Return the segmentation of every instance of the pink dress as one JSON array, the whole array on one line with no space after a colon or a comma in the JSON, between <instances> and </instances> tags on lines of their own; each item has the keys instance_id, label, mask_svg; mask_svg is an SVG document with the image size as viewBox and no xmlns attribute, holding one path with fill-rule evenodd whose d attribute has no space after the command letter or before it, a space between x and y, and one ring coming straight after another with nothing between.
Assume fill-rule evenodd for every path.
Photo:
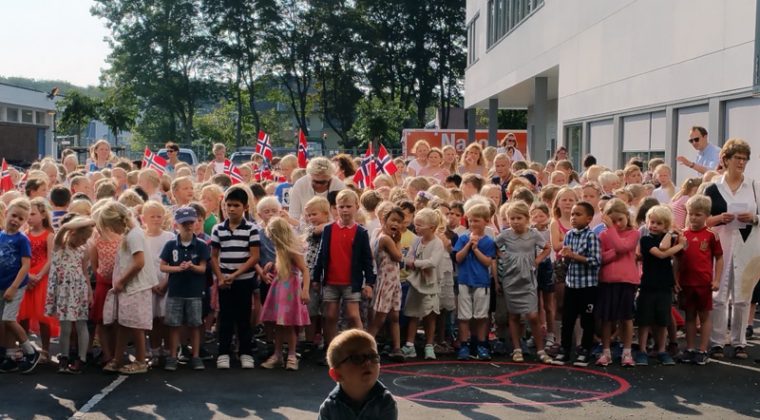
<instances>
[{"instance_id":1,"label":"pink dress","mask_svg":"<svg viewBox=\"0 0 760 420\"><path fill-rule=\"evenodd\" d=\"M293 268L290 275L286 280L275 276L276 280L272 284L262 308L261 317L261 322L271 322L281 326L304 326L310 324L307 306L302 303L300 296L302 281L301 273L297 269Z\"/></svg>"}]
</instances>

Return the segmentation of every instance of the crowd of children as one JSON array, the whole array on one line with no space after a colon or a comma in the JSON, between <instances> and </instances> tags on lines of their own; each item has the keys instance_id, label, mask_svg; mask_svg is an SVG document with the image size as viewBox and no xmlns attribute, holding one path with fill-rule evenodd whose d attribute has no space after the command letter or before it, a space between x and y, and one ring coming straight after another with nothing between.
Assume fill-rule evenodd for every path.
<instances>
[{"instance_id":1,"label":"crowd of children","mask_svg":"<svg viewBox=\"0 0 760 420\"><path fill-rule=\"evenodd\" d=\"M671 169L658 158L645 164L636 158L618 172L592 163L579 175L568 160L546 163L511 161L510 156L470 144L458 165L443 151L420 142L410 163L397 158L398 173L377 175L373 189L361 190L351 184L351 158L336 159L337 171L327 158L315 157L302 169L293 155L269 162L282 181L254 181L255 162L242 171L243 183L232 183L222 144L214 146L214 161L194 167L176 161L163 174L111 156L106 143L97 142L92 160L78 167L60 164L47 157L31 166L19 191L6 191L0 199L3 219L0 235L0 314L0 372L31 372L39 362L57 362L59 373L81 373L91 353L104 371L138 374L160 366L174 372L182 361L195 370L205 369L211 348L216 350L216 369L239 367L298 370L300 353L313 351L320 363L330 365L333 379L362 376L348 370L377 365L382 355L396 362L452 354L459 360L490 360L494 353L519 364L529 358L544 363L606 366L617 360L624 366L646 365L652 357L664 365L674 364L674 358L701 365L708 361L710 344L712 292L717 290L723 268L721 241L707 226L712 200L700 193L720 175L716 171L687 181L679 191L673 184ZM685 314L686 347L679 350L676 343L676 301ZM359 343L374 348L357 354L330 343ZM369 386L364 391L383 401L385 391ZM49 353L51 336L60 342L57 357ZM331 397L335 405L345 396L339 387ZM64 154L64 162L76 161L76 155ZM351 328L350 338L338 333ZM310 176L311 183L296 182Z\"/></svg>"}]
</instances>

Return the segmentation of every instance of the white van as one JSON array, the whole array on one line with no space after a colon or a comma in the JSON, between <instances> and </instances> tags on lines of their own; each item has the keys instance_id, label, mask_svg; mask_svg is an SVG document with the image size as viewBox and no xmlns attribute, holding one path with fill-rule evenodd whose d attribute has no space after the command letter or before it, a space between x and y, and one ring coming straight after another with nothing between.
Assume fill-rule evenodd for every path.
<instances>
[{"instance_id":1,"label":"white van","mask_svg":"<svg viewBox=\"0 0 760 420\"><path fill-rule=\"evenodd\" d=\"M178 158L180 161L188 163L194 171L199 163L199 161L195 153L192 149L186 148L180 148L179 151ZM168 156L167 152L165 148L161 148L157 153L161 157L168 160Z\"/></svg>"}]
</instances>

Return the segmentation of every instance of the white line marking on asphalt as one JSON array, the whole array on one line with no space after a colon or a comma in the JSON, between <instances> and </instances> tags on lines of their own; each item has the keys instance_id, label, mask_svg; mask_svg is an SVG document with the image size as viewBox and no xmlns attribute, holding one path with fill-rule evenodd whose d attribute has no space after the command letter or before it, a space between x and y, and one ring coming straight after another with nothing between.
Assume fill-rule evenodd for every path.
<instances>
[{"instance_id":1,"label":"white line marking on asphalt","mask_svg":"<svg viewBox=\"0 0 760 420\"><path fill-rule=\"evenodd\" d=\"M709 363L717 363L725 365L744 369L756 372L760 372L760 368L749 366L744 365L736 364L729 362L713 359L711 358Z\"/></svg>"},{"instance_id":2,"label":"white line marking on asphalt","mask_svg":"<svg viewBox=\"0 0 760 420\"><path fill-rule=\"evenodd\" d=\"M81 418L91 410L104 398L129 377L126 375L121 375L117 378L110 384L104 388L97 394L92 397L86 404L70 417L70 419L77 419Z\"/></svg>"},{"instance_id":3,"label":"white line marking on asphalt","mask_svg":"<svg viewBox=\"0 0 760 420\"><path fill-rule=\"evenodd\" d=\"M166 386L179 392L183 392L182 389L179 388L175 386L168 383L165 383Z\"/></svg>"}]
</instances>

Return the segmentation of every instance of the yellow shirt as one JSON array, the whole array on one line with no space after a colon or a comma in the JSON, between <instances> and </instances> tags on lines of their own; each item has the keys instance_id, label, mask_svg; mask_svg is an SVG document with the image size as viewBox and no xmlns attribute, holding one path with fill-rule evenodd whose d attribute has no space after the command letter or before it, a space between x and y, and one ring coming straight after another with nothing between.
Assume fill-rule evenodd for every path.
<instances>
[{"instance_id":1,"label":"yellow shirt","mask_svg":"<svg viewBox=\"0 0 760 420\"><path fill-rule=\"evenodd\" d=\"M401 252L405 259L413 244L417 237L412 231L407 229L401 234L400 244ZM400 270L400 278L401 282L406 282L409 275L409 271L404 268Z\"/></svg>"}]
</instances>

